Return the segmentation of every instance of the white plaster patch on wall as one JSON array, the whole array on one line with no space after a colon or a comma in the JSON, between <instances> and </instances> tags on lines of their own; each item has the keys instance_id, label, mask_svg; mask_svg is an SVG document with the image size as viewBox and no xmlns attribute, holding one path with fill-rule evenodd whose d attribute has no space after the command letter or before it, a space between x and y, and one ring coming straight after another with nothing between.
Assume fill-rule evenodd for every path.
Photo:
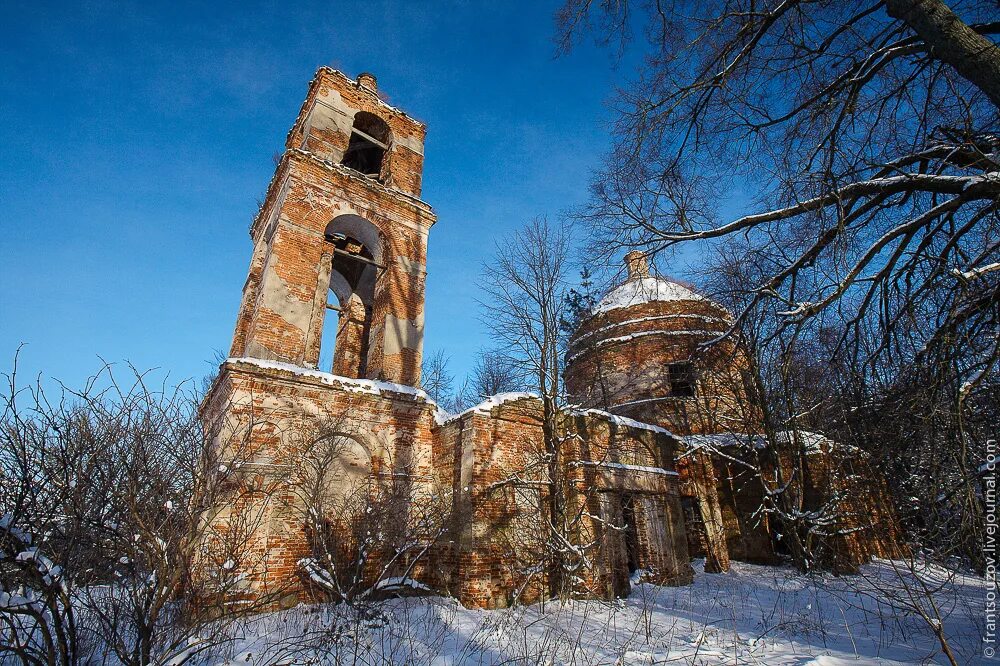
<instances>
[{"instance_id":1,"label":"white plaster patch on wall","mask_svg":"<svg viewBox=\"0 0 1000 666\"><path fill-rule=\"evenodd\" d=\"M310 123L317 123L322 122L324 130L334 128L349 134L353 125L353 115L357 110L344 103L338 91L328 90L324 95L318 96L310 114Z\"/></svg>"},{"instance_id":2,"label":"white plaster patch on wall","mask_svg":"<svg viewBox=\"0 0 1000 666\"><path fill-rule=\"evenodd\" d=\"M422 156L424 154L423 141L414 135L408 135L406 136L394 136L393 139L396 146L404 147Z\"/></svg>"},{"instance_id":3,"label":"white plaster patch on wall","mask_svg":"<svg viewBox=\"0 0 1000 666\"><path fill-rule=\"evenodd\" d=\"M245 353L249 356L269 360L276 360L280 357L277 354L256 341L251 339L247 344Z\"/></svg>"},{"instance_id":4,"label":"white plaster patch on wall","mask_svg":"<svg viewBox=\"0 0 1000 666\"><path fill-rule=\"evenodd\" d=\"M301 332L304 337L308 330L312 315L312 301L304 301L293 294L286 281L281 278L270 265L267 270L267 275L263 285L262 306L278 315L286 322Z\"/></svg>"},{"instance_id":5,"label":"white plaster patch on wall","mask_svg":"<svg viewBox=\"0 0 1000 666\"><path fill-rule=\"evenodd\" d=\"M385 328L383 346L384 352L386 356L398 354L404 349L419 350L422 346L423 321L421 316L419 321L399 318L389 313L385 319Z\"/></svg>"},{"instance_id":6,"label":"white plaster patch on wall","mask_svg":"<svg viewBox=\"0 0 1000 666\"><path fill-rule=\"evenodd\" d=\"M401 255L396 257L396 262L408 273L415 276L420 277L424 276L426 273L424 264Z\"/></svg>"}]
</instances>

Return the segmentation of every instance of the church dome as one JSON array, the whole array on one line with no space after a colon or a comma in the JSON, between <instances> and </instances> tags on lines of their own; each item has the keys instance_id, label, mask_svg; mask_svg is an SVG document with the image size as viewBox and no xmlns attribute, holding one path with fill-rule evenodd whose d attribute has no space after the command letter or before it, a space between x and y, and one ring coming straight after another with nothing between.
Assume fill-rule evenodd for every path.
<instances>
[{"instance_id":1,"label":"church dome","mask_svg":"<svg viewBox=\"0 0 1000 666\"><path fill-rule=\"evenodd\" d=\"M625 308L653 302L692 301L700 301L706 299L682 284L660 277L649 276L628 280L612 289L602 298L592 310L592 314L598 314L621 308Z\"/></svg>"},{"instance_id":2,"label":"church dome","mask_svg":"<svg viewBox=\"0 0 1000 666\"><path fill-rule=\"evenodd\" d=\"M609 290L571 336L566 357L566 386L572 401L585 406L606 409L626 416L650 418L650 414L639 406L664 402L678 404L696 398L702 372L706 367L700 345L723 335L732 324L732 318L725 308L688 287L665 277L651 275L645 254L633 252L624 257L629 274L625 281ZM670 421L674 419L657 418L657 422Z\"/></svg>"},{"instance_id":3,"label":"church dome","mask_svg":"<svg viewBox=\"0 0 1000 666\"><path fill-rule=\"evenodd\" d=\"M642 252L634 251L625 256L625 261L629 277L621 284L609 290L590 312L593 317L614 310L658 302L697 301L705 301L706 299L689 288L677 282L658 276L652 276L649 271L648 260Z\"/></svg>"}]
</instances>

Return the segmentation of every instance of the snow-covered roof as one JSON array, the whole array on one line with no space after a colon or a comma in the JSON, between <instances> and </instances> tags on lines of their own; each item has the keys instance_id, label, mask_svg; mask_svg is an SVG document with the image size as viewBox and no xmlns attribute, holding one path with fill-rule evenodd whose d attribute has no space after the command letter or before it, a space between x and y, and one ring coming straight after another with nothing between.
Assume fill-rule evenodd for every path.
<instances>
[{"instance_id":1,"label":"snow-covered roof","mask_svg":"<svg viewBox=\"0 0 1000 666\"><path fill-rule=\"evenodd\" d=\"M764 448L766 444L766 439L760 435L749 435L738 433L717 433L713 434L698 434L681 437L682 442L688 447L688 451L705 448L710 449L725 448L735 446L751 446L756 449Z\"/></svg>"},{"instance_id":2,"label":"snow-covered roof","mask_svg":"<svg viewBox=\"0 0 1000 666\"><path fill-rule=\"evenodd\" d=\"M566 411L572 415L593 415L620 426L633 428L651 431L673 436L675 435L668 430L659 426L639 421L626 417L621 416L602 410L592 408L586 409L575 407L570 407Z\"/></svg>"},{"instance_id":3,"label":"snow-covered roof","mask_svg":"<svg viewBox=\"0 0 1000 666\"><path fill-rule=\"evenodd\" d=\"M492 409L505 403L523 399L541 400L539 394L531 392L505 392L490 397L480 403L457 414L452 414L439 407L434 415L437 425L443 425L470 414L489 415ZM569 406L564 411L570 415L592 415L622 427L635 428L670 435L674 434L659 426L642 422L598 409L585 409L575 406Z\"/></svg>"},{"instance_id":4,"label":"snow-covered roof","mask_svg":"<svg viewBox=\"0 0 1000 666\"><path fill-rule=\"evenodd\" d=\"M592 314L597 314L616 309L657 301L706 300L703 296L680 284L663 278L650 276L635 279L631 279L612 289L602 298L592 310Z\"/></svg>"}]
</instances>

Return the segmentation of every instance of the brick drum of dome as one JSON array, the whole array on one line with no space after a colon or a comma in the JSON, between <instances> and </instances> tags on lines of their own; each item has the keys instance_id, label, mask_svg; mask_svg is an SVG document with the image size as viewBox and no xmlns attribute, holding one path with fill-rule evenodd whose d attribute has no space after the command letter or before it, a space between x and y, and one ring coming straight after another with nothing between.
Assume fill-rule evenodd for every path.
<instances>
[{"instance_id":1,"label":"brick drum of dome","mask_svg":"<svg viewBox=\"0 0 1000 666\"><path fill-rule=\"evenodd\" d=\"M742 370L748 367L742 351L728 340L706 349L699 346L720 336L731 326L731 317L725 308L674 281L650 275L646 258L638 251L626 256L628 275L626 282L610 290L571 338L567 357L566 386L573 401L665 427L679 434L717 431L717 421L742 417Z\"/></svg>"}]
</instances>

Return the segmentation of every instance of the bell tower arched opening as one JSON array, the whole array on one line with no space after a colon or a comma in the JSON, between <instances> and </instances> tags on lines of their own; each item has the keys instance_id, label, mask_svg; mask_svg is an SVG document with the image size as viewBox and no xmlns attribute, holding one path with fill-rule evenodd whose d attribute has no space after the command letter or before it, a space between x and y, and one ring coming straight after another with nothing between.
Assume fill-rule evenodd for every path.
<instances>
[{"instance_id":1,"label":"bell tower arched opening","mask_svg":"<svg viewBox=\"0 0 1000 666\"><path fill-rule=\"evenodd\" d=\"M376 282L381 268L382 244L378 231L370 222L356 215L342 215L333 219L324 230L324 240L330 244L331 264L320 350L319 368L344 377L361 378L367 375Z\"/></svg>"}]
</instances>

